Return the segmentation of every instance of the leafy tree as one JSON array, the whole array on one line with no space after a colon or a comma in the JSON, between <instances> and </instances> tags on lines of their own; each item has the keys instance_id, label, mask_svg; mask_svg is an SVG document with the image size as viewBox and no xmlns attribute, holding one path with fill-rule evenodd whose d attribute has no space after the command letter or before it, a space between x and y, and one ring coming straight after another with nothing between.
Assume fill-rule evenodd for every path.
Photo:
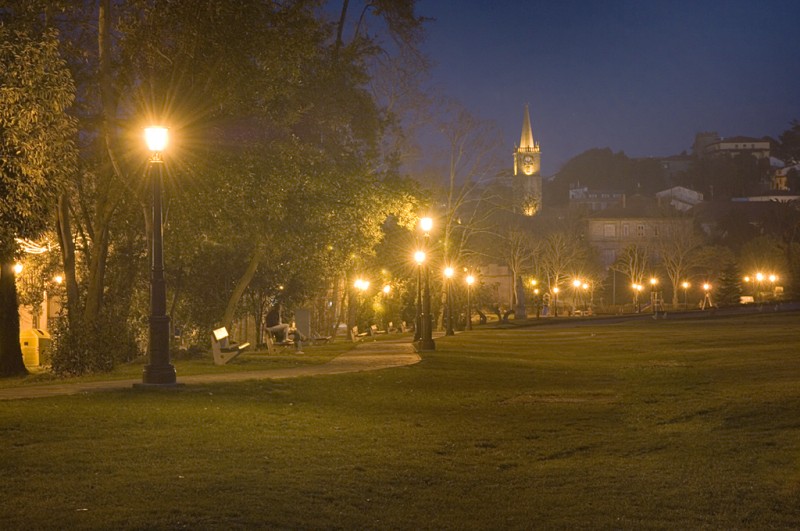
<instances>
[{"instance_id":1,"label":"leafy tree","mask_svg":"<svg viewBox=\"0 0 800 531\"><path fill-rule=\"evenodd\" d=\"M734 260L728 260L725 264L718 279L717 285L715 292L716 304L720 306L731 306L739 304L742 293L742 277L739 268Z\"/></svg>"},{"instance_id":2,"label":"leafy tree","mask_svg":"<svg viewBox=\"0 0 800 531\"><path fill-rule=\"evenodd\" d=\"M740 264L743 274L752 276L759 272L766 274L777 274L783 276L788 272L788 264L784 253L781 248L781 243L776 237L766 235L755 238L742 246L739 257L738 263Z\"/></svg>"},{"instance_id":3,"label":"leafy tree","mask_svg":"<svg viewBox=\"0 0 800 531\"><path fill-rule=\"evenodd\" d=\"M775 155L786 163L791 165L800 163L800 121L795 119L791 123L791 127L779 135L779 141L775 147Z\"/></svg>"},{"instance_id":4,"label":"leafy tree","mask_svg":"<svg viewBox=\"0 0 800 531\"><path fill-rule=\"evenodd\" d=\"M724 266L730 262L735 261L736 257L731 249L722 245L704 245L697 249L694 259L695 265L692 272L694 278L698 280L700 284L707 281L714 283L722 274Z\"/></svg>"},{"instance_id":5,"label":"leafy tree","mask_svg":"<svg viewBox=\"0 0 800 531\"><path fill-rule=\"evenodd\" d=\"M74 100L74 84L60 53L57 33L49 28L38 34L34 28L22 28L0 24L0 88L0 204L0 375L7 376L26 373L19 344L19 321L16 285L13 264L17 251L16 238L37 238L46 229L60 184L75 168L74 138L75 124L66 112Z\"/></svg>"}]
</instances>

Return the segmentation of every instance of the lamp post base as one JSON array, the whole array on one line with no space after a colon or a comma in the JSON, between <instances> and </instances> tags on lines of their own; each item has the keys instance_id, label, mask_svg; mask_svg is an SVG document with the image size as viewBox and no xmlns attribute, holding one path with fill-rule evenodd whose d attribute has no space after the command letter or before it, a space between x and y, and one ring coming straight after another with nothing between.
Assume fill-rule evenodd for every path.
<instances>
[{"instance_id":1,"label":"lamp post base","mask_svg":"<svg viewBox=\"0 0 800 531\"><path fill-rule=\"evenodd\" d=\"M176 371L174 366L170 364L165 365L146 365L143 371L143 384L166 385L176 385Z\"/></svg>"},{"instance_id":2,"label":"lamp post base","mask_svg":"<svg viewBox=\"0 0 800 531\"><path fill-rule=\"evenodd\" d=\"M435 345L435 341L432 339L422 339L415 343L417 351L436 351Z\"/></svg>"}]
</instances>

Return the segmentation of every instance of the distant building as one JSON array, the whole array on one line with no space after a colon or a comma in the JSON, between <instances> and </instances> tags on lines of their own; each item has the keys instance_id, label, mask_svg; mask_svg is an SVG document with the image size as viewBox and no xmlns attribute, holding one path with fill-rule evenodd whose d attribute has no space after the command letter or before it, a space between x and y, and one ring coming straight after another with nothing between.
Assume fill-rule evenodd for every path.
<instances>
[{"instance_id":1,"label":"distant building","mask_svg":"<svg viewBox=\"0 0 800 531\"><path fill-rule=\"evenodd\" d=\"M717 132L703 132L696 135L693 147L693 152L694 156L700 158L726 156L734 156L748 154L753 156L758 159L769 159L770 155L771 144L769 138L757 138L742 136L738 136L726 138L720 137Z\"/></svg>"},{"instance_id":2,"label":"distant building","mask_svg":"<svg viewBox=\"0 0 800 531\"><path fill-rule=\"evenodd\" d=\"M609 190L591 189L586 186L577 185L571 185L569 192L569 206L581 208L591 211L599 211L614 207L625 206L625 196L624 192L617 190Z\"/></svg>"},{"instance_id":3,"label":"distant building","mask_svg":"<svg viewBox=\"0 0 800 531\"><path fill-rule=\"evenodd\" d=\"M693 156L697 158L704 158L707 153L707 148L720 140L720 135L715 131L710 132L701 132L696 134L692 149Z\"/></svg>"},{"instance_id":4,"label":"distant building","mask_svg":"<svg viewBox=\"0 0 800 531\"><path fill-rule=\"evenodd\" d=\"M673 182L674 178L679 175L687 172L690 170L693 159L691 156L683 154L659 159L659 163L665 175L669 182Z\"/></svg>"},{"instance_id":5,"label":"distant building","mask_svg":"<svg viewBox=\"0 0 800 531\"><path fill-rule=\"evenodd\" d=\"M676 186L656 193L656 198L660 205L668 205L684 213L703 201L703 194L681 186Z\"/></svg>"},{"instance_id":6,"label":"distant building","mask_svg":"<svg viewBox=\"0 0 800 531\"><path fill-rule=\"evenodd\" d=\"M603 266L607 268L615 262L625 248L633 244L645 245L653 249L659 238L673 229L676 224L692 224L691 218L678 217L667 209L659 208L654 200L638 196L630 198L624 207L617 207L598 212L588 217L586 236L588 241L597 251Z\"/></svg>"}]
</instances>

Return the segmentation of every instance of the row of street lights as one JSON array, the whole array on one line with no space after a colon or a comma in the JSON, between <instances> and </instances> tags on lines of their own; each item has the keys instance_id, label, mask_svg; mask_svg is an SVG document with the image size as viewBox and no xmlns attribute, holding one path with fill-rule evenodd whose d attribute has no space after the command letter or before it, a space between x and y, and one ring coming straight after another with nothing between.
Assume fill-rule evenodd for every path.
<instances>
[{"instance_id":1,"label":"row of street lights","mask_svg":"<svg viewBox=\"0 0 800 531\"><path fill-rule=\"evenodd\" d=\"M430 268L427 261L427 255L425 250L419 250L414 253L414 259L418 267L417 300L417 313L414 342L418 342L418 350L435 350L435 343L432 337L432 331L433 321L431 313L430 274ZM455 270L452 265L446 265L443 270L445 285L446 306L445 321L445 335L454 335L453 320L453 308L452 286ZM475 280L474 276L469 274L464 278L467 285L467 328L472 330L471 315L471 289ZM433 227L433 219L429 217L421 217L419 226L424 235L424 248L428 248L430 233ZM423 267L424 269L424 284L423 281Z\"/></svg>"}]
</instances>

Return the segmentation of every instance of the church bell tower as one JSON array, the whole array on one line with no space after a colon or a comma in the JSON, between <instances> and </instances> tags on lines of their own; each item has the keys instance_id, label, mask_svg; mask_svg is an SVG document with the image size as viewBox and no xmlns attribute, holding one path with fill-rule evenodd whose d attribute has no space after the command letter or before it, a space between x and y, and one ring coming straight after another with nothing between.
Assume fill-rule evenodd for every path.
<instances>
[{"instance_id":1,"label":"church bell tower","mask_svg":"<svg viewBox=\"0 0 800 531\"><path fill-rule=\"evenodd\" d=\"M538 142L534 141L531 125L528 105L526 104L524 110L522 132L519 146L514 149L514 186L517 197L521 199L520 209L527 216L534 216L541 207L542 186L540 170L540 150Z\"/></svg>"}]
</instances>

